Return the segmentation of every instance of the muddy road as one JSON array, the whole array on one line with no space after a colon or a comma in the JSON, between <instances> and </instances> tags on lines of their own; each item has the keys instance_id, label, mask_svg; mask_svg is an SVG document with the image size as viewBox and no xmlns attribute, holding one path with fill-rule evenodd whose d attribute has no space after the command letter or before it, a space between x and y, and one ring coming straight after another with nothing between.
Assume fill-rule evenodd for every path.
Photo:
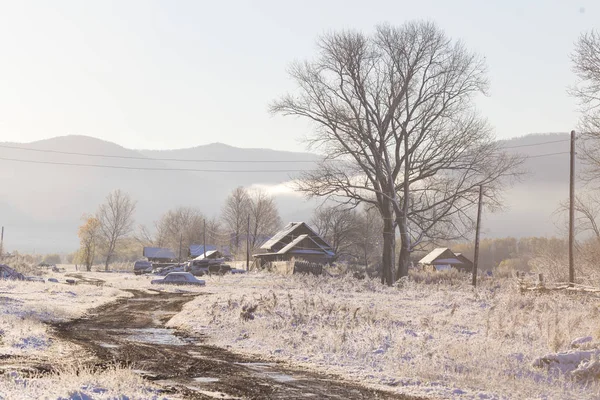
<instances>
[{"instance_id":1,"label":"muddy road","mask_svg":"<svg viewBox=\"0 0 600 400\"><path fill-rule=\"evenodd\" d=\"M163 326L175 314L179 312L184 304L194 298L195 294L167 293L150 293L132 290L133 297L115 302L96 309L88 317L55 326L57 336L80 345L87 351L90 362L98 366L107 365L115 362L129 366L146 378L165 388L165 394L169 392L190 399L364 399L410 399L407 397L368 389L355 384L338 380L331 376L287 368L280 364L266 362L235 354L223 349L204 345L201 337L185 337Z\"/></svg>"}]
</instances>

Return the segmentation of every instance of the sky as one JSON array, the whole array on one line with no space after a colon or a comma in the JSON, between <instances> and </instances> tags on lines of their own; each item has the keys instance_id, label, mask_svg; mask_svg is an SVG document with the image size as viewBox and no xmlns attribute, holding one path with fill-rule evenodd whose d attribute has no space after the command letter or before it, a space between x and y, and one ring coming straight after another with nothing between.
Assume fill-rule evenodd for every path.
<instances>
[{"instance_id":1,"label":"sky","mask_svg":"<svg viewBox=\"0 0 600 400\"><path fill-rule=\"evenodd\" d=\"M596 0L566 1L539 0L471 1L467 0L411 1L389 0L219 1L26 1L0 0L0 141L28 142L70 134L89 135L136 149L173 149L220 142L235 146L297 151L305 150L303 138L312 131L309 123L290 117L273 116L268 113L269 103L296 87L286 72L291 62L312 58L316 52L315 42L320 34L342 29L354 29L369 33L379 22L399 25L408 20L423 19L435 21L451 38L463 41L468 48L486 57L491 85L489 96L477 98L477 106L493 126L499 139L544 132L566 132L574 128L578 117L575 101L566 94L567 87L575 82L569 57L581 32L600 27L600 3Z\"/></svg>"}]
</instances>

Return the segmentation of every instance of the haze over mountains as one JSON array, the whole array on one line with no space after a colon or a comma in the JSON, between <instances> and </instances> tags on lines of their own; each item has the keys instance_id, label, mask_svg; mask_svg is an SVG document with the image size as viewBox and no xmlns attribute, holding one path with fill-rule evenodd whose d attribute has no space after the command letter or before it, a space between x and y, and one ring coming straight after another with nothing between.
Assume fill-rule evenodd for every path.
<instances>
[{"instance_id":1,"label":"haze over mountains","mask_svg":"<svg viewBox=\"0 0 600 400\"><path fill-rule=\"evenodd\" d=\"M77 229L84 214L93 213L109 192L118 188L127 192L137 201L136 224L152 225L163 212L178 206L198 206L208 217L219 215L223 202L231 190L238 186L258 186L269 190L276 196L283 222L309 219L316 202L308 202L285 184L298 175L298 171L313 168L317 155L304 152L287 152L264 149L245 149L217 143L186 149L158 151L126 149L116 144L85 136L65 136L26 144L0 143L0 224L6 227L5 246L7 250L46 252L73 252L78 246ZM568 196L569 135L565 134L526 135L502 143L512 151L531 156L559 153L563 154L530 158L524 166L531 172L521 182L505 193L505 212L484 215L484 237L556 235L557 231L550 216L560 201ZM60 165L23 162L17 160L51 163L65 163L77 165ZM117 167L105 168L86 166L81 164ZM210 160L214 162L195 162L190 160ZM231 171L237 172L209 172L210 170ZM91 155L108 155L112 157L97 157ZM71 152L89 155L63 154ZM127 168L147 168L137 170Z\"/></svg>"}]
</instances>

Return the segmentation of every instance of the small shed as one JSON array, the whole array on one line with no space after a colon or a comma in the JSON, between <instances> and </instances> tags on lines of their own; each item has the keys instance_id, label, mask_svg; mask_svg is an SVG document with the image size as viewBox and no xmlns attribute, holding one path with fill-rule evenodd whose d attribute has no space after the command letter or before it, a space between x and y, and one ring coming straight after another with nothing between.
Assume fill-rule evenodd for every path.
<instances>
[{"instance_id":1,"label":"small shed","mask_svg":"<svg viewBox=\"0 0 600 400\"><path fill-rule=\"evenodd\" d=\"M168 263L173 261L177 258L173 251L167 248L153 247L144 247L143 252L143 256L147 258L149 262L158 263Z\"/></svg>"},{"instance_id":2,"label":"small shed","mask_svg":"<svg viewBox=\"0 0 600 400\"><path fill-rule=\"evenodd\" d=\"M433 267L434 269L439 271L444 270L448 270L452 268L462 269L463 263L456 254L452 252L449 248L436 248L420 260L419 259L419 264L425 267Z\"/></svg>"},{"instance_id":3,"label":"small shed","mask_svg":"<svg viewBox=\"0 0 600 400\"><path fill-rule=\"evenodd\" d=\"M252 255L257 261L260 266L268 262L277 261L288 261L295 259L307 261L311 263L326 264L333 262L336 256L331 246L304 222L291 222L267 241L260 247L261 253Z\"/></svg>"}]
</instances>

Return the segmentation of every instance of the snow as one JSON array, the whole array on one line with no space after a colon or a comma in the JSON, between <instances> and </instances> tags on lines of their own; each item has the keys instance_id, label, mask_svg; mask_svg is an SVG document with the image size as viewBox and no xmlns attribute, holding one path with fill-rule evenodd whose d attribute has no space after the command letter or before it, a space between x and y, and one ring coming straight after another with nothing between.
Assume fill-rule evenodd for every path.
<instances>
[{"instance_id":1,"label":"snow","mask_svg":"<svg viewBox=\"0 0 600 400\"><path fill-rule=\"evenodd\" d=\"M62 369L55 373L25 378L14 372L0 374L0 400L53 398L73 400L80 399L163 399L154 388L131 370L118 367L102 371L93 371L77 365L76 355L79 350L75 345L54 338L46 323L66 321L83 316L91 309L132 294L113 287L151 287L147 278L131 279L125 274L103 274L110 277L106 285L99 286L82 283L75 285L65 284L65 274L49 273L47 275L59 282L36 282L0 280L0 355L17 356L22 364L29 357L39 363L45 363L55 365L73 365L72 369ZM4 366L4 371L10 371L10 366ZM92 277L93 273L85 276Z\"/></svg>"},{"instance_id":2,"label":"snow","mask_svg":"<svg viewBox=\"0 0 600 400\"><path fill-rule=\"evenodd\" d=\"M454 399L545 398L577 399L598 398L600 394L598 382L587 379L585 386L569 379L590 374L600 368L589 356L574 360L568 374L548 368L534 367L533 362L570 347L571 339L586 337L596 333L599 320L598 304L590 297L521 295L511 281L485 281L475 290L466 282L459 284L419 284L408 282L390 289L373 280L356 280L351 277L280 276L263 273L251 273L246 275L206 279L209 293L188 303L182 312L169 321L169 326L207 335L210 344L276 361L281 361L336 375L381 389L412 395ZM592 342L583 341L578 345L585 346Z\"/></svg>"}]
</instances>

